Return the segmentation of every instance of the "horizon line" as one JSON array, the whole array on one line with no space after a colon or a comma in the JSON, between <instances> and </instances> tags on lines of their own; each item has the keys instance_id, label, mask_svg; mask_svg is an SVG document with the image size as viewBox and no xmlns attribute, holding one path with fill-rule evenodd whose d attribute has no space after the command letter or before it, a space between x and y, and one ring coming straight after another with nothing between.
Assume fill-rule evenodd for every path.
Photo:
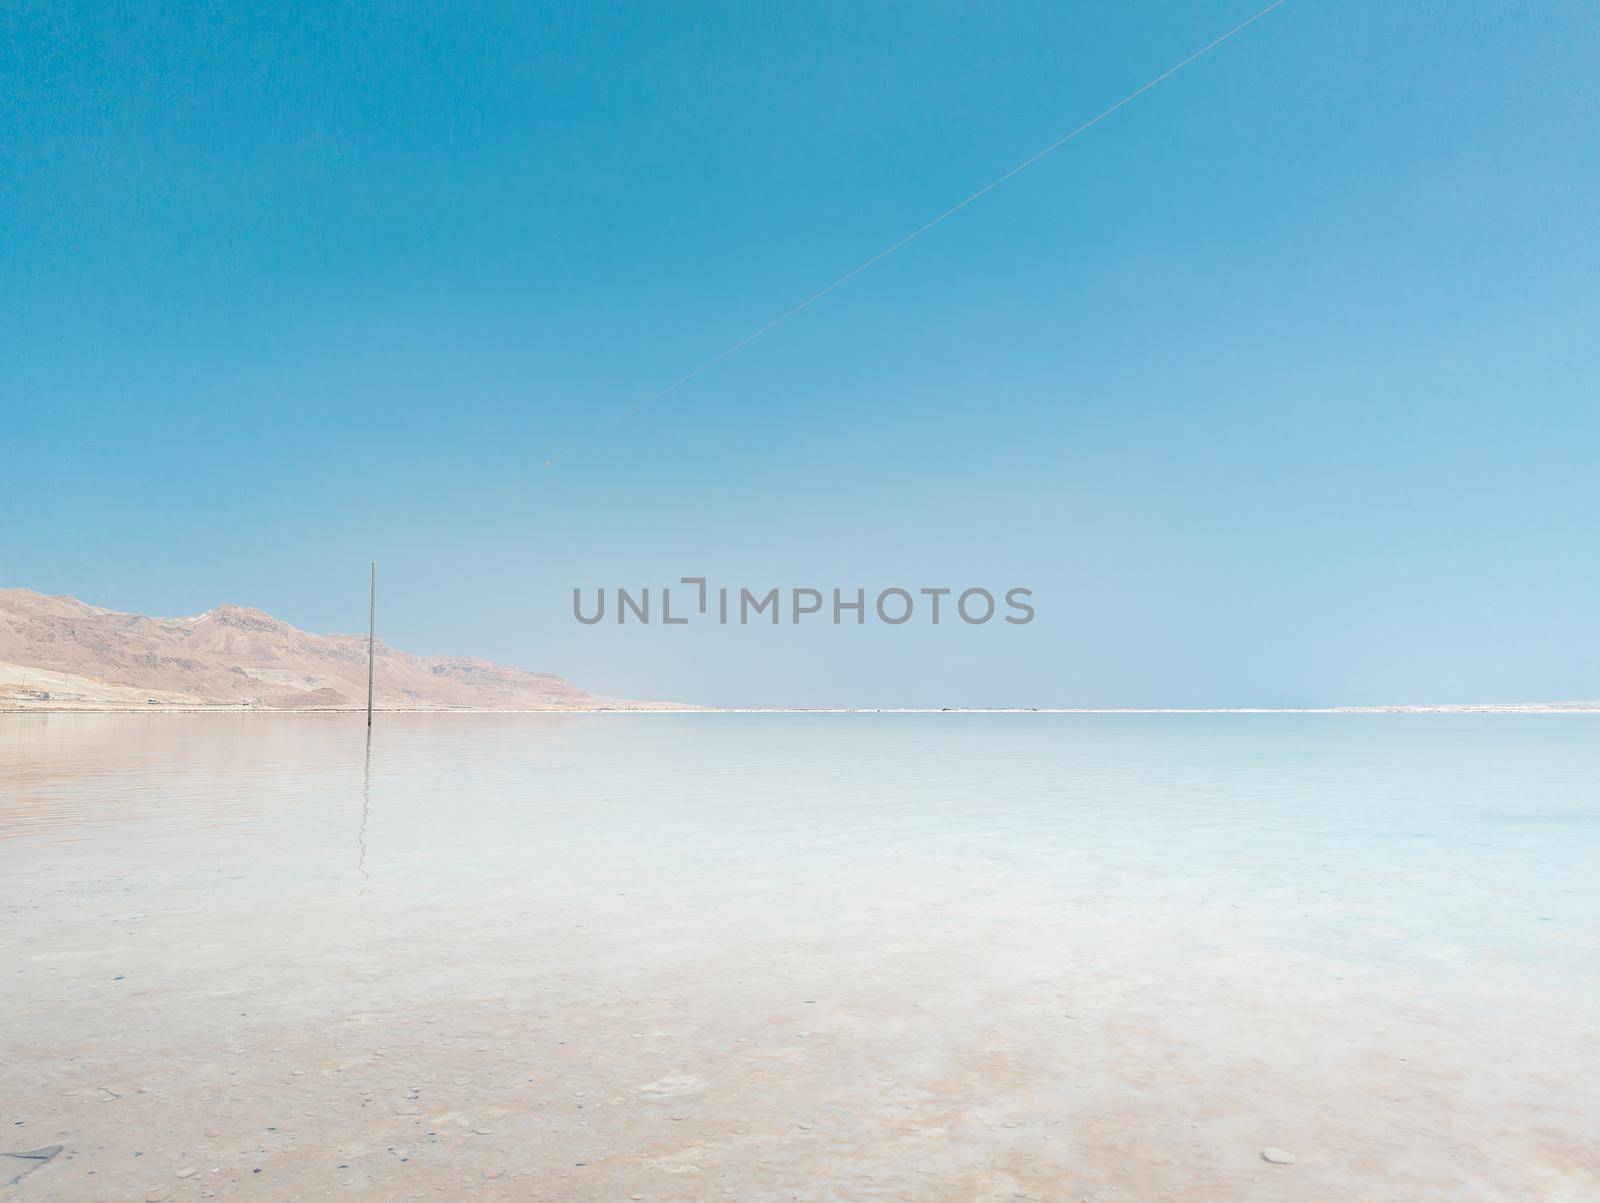
<instances>
[{"instance_id":1,"label":"horizon line","mask_svg":"<svg viewBox=\"0 0 1600 1203\"><path fill-rule=\"evenodd\" d=\"M870 706L708 706L672 703L637 706L602 706L562 709L523 709L484 707L376 707L376 714L483 715L552 715L575 716L602 714L655 715L709 714L970 714L1138 715L1249 715L1600 714L1600 701L1570 702L1385 704L1282 707L1240 706L1199 707L1017 706L874 707ZM171 714L178 713L345 714L365 715L366 707L275 708L237 703L153 704L68 702L62 705L7 705L0 701L0 714L105 713Z\"/></svg>"}]
</instances>

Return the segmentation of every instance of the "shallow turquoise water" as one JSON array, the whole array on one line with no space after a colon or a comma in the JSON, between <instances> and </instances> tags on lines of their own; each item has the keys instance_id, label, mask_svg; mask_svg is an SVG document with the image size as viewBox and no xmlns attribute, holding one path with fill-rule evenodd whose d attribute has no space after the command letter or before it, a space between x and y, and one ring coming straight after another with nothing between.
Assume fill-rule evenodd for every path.
<instances>
[{"instance_id":1,"label":"shallow turquoise water","mask_svg":"<svg viewBox=\"0 0 1600 1203\"><path fill-rule=\"evenodd\" d=\"M859 1198L906 1156L920 1157L934 1193L1184 1190L1225 1197L1593 1197L1600 917L1600 721L1590 716L678 715L381 716L369 750L360 717L208 714L9 716L0 721L0 831L6 996L16 1018L0 1041L20 1144L67 1143L73 1157L30 1176L27 1189L66 1198L89 1182L137 1189L152 1144L181 1161L209 1148L205 1117L226 1117L210 1189L240 1189L259 1167L294 1197L311 1163L380 1198L395 1188L387 1145L407 1143L406 1181L447 1193L461 1183L543 1182L557 1197L697 1197L709 1164L745 1198ZM394 1132L395 1107L359 1155L325 1133L373 1125L369 1101L291 1074L239 1090L242 1048L256 1075L297 1059L327 1069L359 1046L375 1096L419 1085L384 1078L381 1048L405 1047L409 1075L440 1087L471 1057L427 1027L441 1018L491 1061L437 1115L492 1111L512 1178L482 1180L460 1161L483 1151ZM663 1097L705 1126L692 1187L639 1126ZM516 1092L614 1100L571 1128L533 1122ZM322 1119L286 1150L263 1118L286 1096ZM105 1123L129 1078L161 1083L165 1107ZM896 1112L861 1120L895 1089L941 1136ZM1297 1148L1297 1165L1261 1173L1263 1144ZM764 1160L734 1136L743 1125L767 1133ZM740 1072L724 1063L734 1048L767 1060Z\"/></svg>"}]
</instances>

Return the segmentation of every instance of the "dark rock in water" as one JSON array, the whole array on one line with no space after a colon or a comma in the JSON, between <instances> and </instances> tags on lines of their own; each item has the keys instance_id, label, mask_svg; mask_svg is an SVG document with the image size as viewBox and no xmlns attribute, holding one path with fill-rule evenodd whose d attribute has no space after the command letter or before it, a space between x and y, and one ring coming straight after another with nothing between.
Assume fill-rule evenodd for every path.
<instances>
[{"instance_id":1,"label":"dark rock in water","mask_svg":"<svg viewBox=\"0 0 1600 1203\"><path fill-rule=\"evenodd\" d=\"M8 1152L1 1154L9 1162L0 1162L0 1174L8 1168L16 1171L12 1177L0 1182L0 1188L8 1187L17 1183L61 1152L64 1146L58 1144L20 1152Z\"/></svg>"}]
</instances>

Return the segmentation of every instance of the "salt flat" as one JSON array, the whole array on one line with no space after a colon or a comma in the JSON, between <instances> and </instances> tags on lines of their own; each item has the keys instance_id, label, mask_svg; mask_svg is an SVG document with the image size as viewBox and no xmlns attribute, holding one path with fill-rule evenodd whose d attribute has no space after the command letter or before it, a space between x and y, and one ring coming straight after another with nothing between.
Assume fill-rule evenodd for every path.
<instances>
[{"instance_id":1,"label":"salt flat","mask_svg":"<svg viewBox=\"0 0 1600 1203\"><path fill-rule=\"evenodd\" d=\"M1591 715L383 715L368 751L362 718L346 715L39 714L0 719L2 1152L63 1146L49 1161L0 1160L17 1199L271 1198L700 1199L1591 1199L1600 1195L1597 934L1600 930L1600 729Z\"/></svg>"}]
</instances>

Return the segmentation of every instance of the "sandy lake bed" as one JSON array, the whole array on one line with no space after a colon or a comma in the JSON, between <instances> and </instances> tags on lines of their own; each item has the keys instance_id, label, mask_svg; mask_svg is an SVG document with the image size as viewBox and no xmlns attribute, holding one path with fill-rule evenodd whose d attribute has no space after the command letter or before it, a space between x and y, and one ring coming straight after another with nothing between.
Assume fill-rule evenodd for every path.
<instances>
[{"instance_id":1,"label":"sandy lake bed","mask_svg":"<svg viewBox=\"0 0 1600 1203\"><path fill-rule=\"evenodd\" d=\"M0 1188L15 1199L1066 1200L1589 1200L1600 1197L1600 890L1600 718L1582 715L381 715L369 750L360 716L241 714L0 716L1 1151Z\"/></svg>"}]
</instances>

